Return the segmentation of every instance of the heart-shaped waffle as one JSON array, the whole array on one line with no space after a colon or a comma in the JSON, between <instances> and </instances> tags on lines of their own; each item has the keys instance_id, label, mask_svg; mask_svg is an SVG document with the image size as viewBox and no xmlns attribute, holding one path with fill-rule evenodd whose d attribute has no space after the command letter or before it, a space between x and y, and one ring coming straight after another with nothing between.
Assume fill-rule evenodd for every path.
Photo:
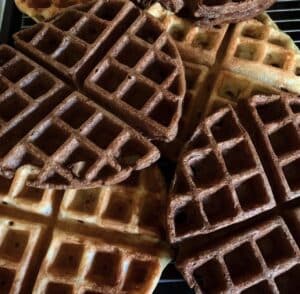
<instances>
[{"instance_id":1,"label":"heart-shaped waffle","mask_svg":"<svg viewBox=\"0 0 300 294\"><path fill-rule=\"evenodd\" d=\"M109 1L94 1L69 9L50 22L36 25L20 32L15 35L16 45L27 54L78 87L88 92L96 102L104 106L134 127L143 131L152 139L170 141L176 136L185 90L185 83L182 63L175 44L168 34L156 20L136 7L132 2L119 0L111 0Z\"/></svg>"}]
</instances>

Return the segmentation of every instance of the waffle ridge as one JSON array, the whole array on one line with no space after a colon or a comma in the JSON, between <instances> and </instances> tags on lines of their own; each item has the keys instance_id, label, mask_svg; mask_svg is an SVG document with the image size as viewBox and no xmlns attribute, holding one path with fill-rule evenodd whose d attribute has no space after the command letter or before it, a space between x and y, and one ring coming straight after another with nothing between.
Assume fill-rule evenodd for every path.
<instances>
[{"instance_id":1,"label":"waffle ridge","mask_svg":"<svg viewBox=\"0 0 300 294\"><path fill-rule=\"evenodd\" d=\"M174 43L158 22L139 10L134 4L129 1L110 0L112 1L93 1L85 5L79 5L69 9L53 20L47 23L39 24L15 34L16 45L28 55L42 63L60 76L88 92L96 102L108 108L130 124L146 133L149 137L168 141L173 139L177 132L177 125L180 118L185 86L183 68L179 54ZM169 113L162 117L160 113Z\"/></svg>"},{"instance_id":2,"label":"waffle ridge","mask_svg":"<svg viewBox=\"0 0 300 294\"><path fill-rule=\"evenodd\" d=\"M232 108L228 107L220 110L202 121L198 126L194 134L180 157L174 181L167 213L167 222L169 234L169 238L172 243L181 241L192 236L206 234L235 223L240 222L275 207L275 202L271 188L266 177L260 160L248 135L240 123L236 114ZM253 194L258 196L253 198Z\"/></svg>"}]
</instances>

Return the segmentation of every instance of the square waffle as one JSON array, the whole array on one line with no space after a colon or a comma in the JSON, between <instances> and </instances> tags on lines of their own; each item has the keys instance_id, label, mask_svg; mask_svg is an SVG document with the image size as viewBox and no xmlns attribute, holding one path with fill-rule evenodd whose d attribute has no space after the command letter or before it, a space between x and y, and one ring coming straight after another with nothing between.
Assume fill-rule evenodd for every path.
<instances>
[{"instance_id":1,"label":"square waffle","mask_svg":"<svg viewBox=\"0 0 300 294\"><path fill-rule=\"evenodd\" d=\"M76 6L67 10L58 17L47 23L41 23L15 34L16 46L34 59L40 62L67 81L88 92L95 101L116 114L132 126L145 132L150 138L165 141L171 141L176 136L185 90L184 74L181 59L174 43L159 23L136 7L132 2L115 0L105 1L91 1L87 4Z\"/></svg>"},{"instance_id":2,"label":"square waffle","mask_svg":"<svg viewBox=\"0 0 300 294\"><path fill-rule=\"evenodd\" d=\"M133 170L143 169L158 159L159 151L147 140L134 130L79 92L71 92L63 83L41 67L11 47L4 45L0 47L1 64L0 71L0 173L6 177L12 178L17 168L27 164L34 165L40 169L36 178L27 180L29 184L36 187L57 188L62 189L68 187L79 188L120 182L128 177Z\"/></svg>"},{"instance_id":3,"label":"square waffle","mask_svg":"<svg viewBox=\"0 0 300 294\"><path fill-rule=\"evenodd\" d=\"M300 261L300 249L284 220L280 217L276 217L264 222L256 224L244 231L232 234L227 238L206 246L193 257L184 260L178 266L190 286L194 288L196 293L295 293L295 289L299 289Z\"/></svg>"},{"instance_id":4,"label":"square waffle","mask_svg":"<svg viewBox=\"0 0 300 294\"><path fill-rule=\"evenodd\" d=\"M299 125L300 101L298 97L291 96L287 94L268 96L258 95L248 100L243 101L239 107L244 123L248 130L262 159L267 174L274 188L274 192L281 201L287 201L299 197L300 191L300 134Z\"/></svg>"},{"instance_id":5,"label":"square waffle","mask_svg":"<svg viewBox=\"0 0 300 294\"><path fill-rule=\"evenodd\" d=\"M275 203L272 191L259 158L249 136L240 123L236 114L232 108L228 107L220 110L204 120L199 125L180 157L172 190L167 215L167 223L170 241L174 243L196 235L203 235L245 220L261 213L274 207Z\"/></svg>"},{"instance_id":6,"label":"square waffle","mask_svg":"<svg viewBox=\"0 0 300 294\"><path fill-rule=\"evenodd\" d=\"M0 293L80 293L152 293L164 268L170 260L170 255L167 247L162 241L164 237L163 223L154 220L149 229L145 229L149 223L149 217L156 217L156 212L161 211L165 208L166 200L165 187L162 176L156 167L152 167L148 170L144 170L141 175L135 175L123 186L118 186L119 199L122 195L127 201L134 201L139 191L150 204L137 215L136 229L128 230L119 220L119 225L108 223L102 226L88 218L84 223L80 219L86 206L86 202L80 201L76 203L76 212L71 213L70 207L65 205L70 199L69 191L48 197L40 197L54 192L51 190L40 190L39 194L25 185L28 178L35 176L34 168L28 165L18 170L11 184L0 178ZM89 202L90 211L97 211L97 203ZM86 194L85 200L89 201L89 193L94 190L88 189L80 195ZM102 211L98 211L94 217L100 219ZM122 206L115 207L121 215ZM15 202L16 194L22 195ZM160 197L159 202L153 196ZM30 202L33 209L29 210ZM154 181L158 185L153 187ZM149 181L145 181L146 176Z\"/></svg>"}]
</instances>

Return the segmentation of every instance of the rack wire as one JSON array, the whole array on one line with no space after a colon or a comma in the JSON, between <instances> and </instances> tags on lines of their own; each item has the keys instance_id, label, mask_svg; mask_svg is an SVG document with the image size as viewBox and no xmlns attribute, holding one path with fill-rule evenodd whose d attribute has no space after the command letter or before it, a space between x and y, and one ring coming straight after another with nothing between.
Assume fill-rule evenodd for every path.
<instances>
[{"instance_id":1,"label":"rack wire","mask_svg":"<svg viewBox=\"0 0 300 294\"><path fill-rule=\"evenodd\" d=\"M282 31L290 35L293 39L297 46L300 47L300 0L279 0L267 11L271 17L277 24ZM189 289L181 275L176 271L174 263L171 263L166 269L163 274L160 281L158 286L154 293L155 294L163 294L167 293L178 294L190 294L194 292ZM21 24L21 28L25 28L31 26L34 22L28 17L22 14Z\"/></svg>"}]
</instances>

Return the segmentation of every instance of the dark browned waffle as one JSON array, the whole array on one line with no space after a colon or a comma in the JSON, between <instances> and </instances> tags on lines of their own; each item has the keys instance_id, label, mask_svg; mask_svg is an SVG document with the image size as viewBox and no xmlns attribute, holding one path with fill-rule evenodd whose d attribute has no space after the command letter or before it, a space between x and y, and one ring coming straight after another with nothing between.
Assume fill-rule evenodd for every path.
<instances>
[{"instance_id":1,"label":"dark browned waffle","mask_svg":"<svg viewBox=\"0 0 300 294\"><path fill-rule=\"evenodd\" d=\"M138 170L148 166L158 159L159 151L147 140L123 122L78 92L71 92L63 83L41 67L12 48L4 45L0 49L0 173L6 177L11 178L19 167L28 164L38 167L37 176L30 179L29 184L36 187L45 188L51 187L60 189L73 187L74 188L99 186L103 184L111 184L119 182L128 177L133 170Z\"/></svg>"},{"instance_id":2,"label":"dark browned waffle","mask_svg":"<svg viewBox=\"0 0 300 294\"><path fill-rule=\"evenodd\" d=\"M193 17L195 17L197 22L202 25L206 25L211 26L226 23L236 23L248 19L252 18L256 16L261 13L272 5L276 0L243 0L239 1L233 0L191 0L185 2L185 5Z\"/></svg>"},{"instance_id":3,"label":"dark browned waffle","mask_svg":"<svg viewBox=\"0 0 300 294\"><path fill-rule=\"evenodd\" d=\"M240 99L236 112L229 106L215 112L201 122L180 157L172 189L167 216L167 222L170 241L180 246L176 264L191 287L198 293L298 293L293 290L299 288L300 266L300 207L290 210L284 208L297 206L300 202L281 203L290 201L300 196L300 134L299 130L300 116L300 98L286 93L267 95L257 95L247 99ZM267 222L259 224L262 220L267 218ZM284 220L277 215L284 215ZM278 201L276 206L274 195Z\"/></svg>"},{"instance_id":4,"label":"dark browned waffle","mask_svg":"<svg viewBox=\"0 0 300 294\"><path fill-rule=\"evenodd\" d=\"M16 46L34 59L40 62L68 81L92 94L94 100L116 114L132 126L145 132L150 138L165 141L170 141L176 136L185 90L185 86L183 66L175 44L159 23L150 16L144 13L129 1L119 0L106 1L102 0L76 6L67 10L49 23L38 24L15 35Z\"/></svg>"},{"instance_id":5,"label":"dark browned waffle","mask_svg":"<svg viewBox=\"0 0 300 294\"><path fill-rule=\"evenodd\" d=\"M220 110L204 120L197 128L186 148L181 155L178 165L170 200L167 219L170 242L177 242L196 235L209 233L230 225L244 220L270 209L275 206L273 195L259 158L248 135L240 123L237 116L232 108L228 107Z\"/></svg>"},{"instance_id":6,"label":"dark browned waffle","mask_svg":"<svg viewBox=\"0 0 300 294\"><path fill-rule=\"evenodd\" d=\"M191 258L187 258L177 265L185 277L189 285L194 288L196 293L241 293L245 294L258 293L298 293L296 289L300 289L300 249L292 235L288 226L282 218L276 217L262 223L256 224L246 231L238 233L234 233L227 239L208 245ZM297 226L300 227L299 214L299 208L298 210L298 221Z\"/></svg>"},{"instance_id":7,"label":"dark browned waffle","mask_svg":"<svg viewBox=\"0 0 300 294\"><path fill-rule=\"evenodd\" d=\"M259 153L270 181L273 187L274 193L281 201L287 201L299 196L300 190L300 129L299 125L300 121L300 98L283 93L280 95L268 96L258 95L248 100L242 101L239 106L239 110L249 133L253 140Z\"/></svg>"}]
</instances>

